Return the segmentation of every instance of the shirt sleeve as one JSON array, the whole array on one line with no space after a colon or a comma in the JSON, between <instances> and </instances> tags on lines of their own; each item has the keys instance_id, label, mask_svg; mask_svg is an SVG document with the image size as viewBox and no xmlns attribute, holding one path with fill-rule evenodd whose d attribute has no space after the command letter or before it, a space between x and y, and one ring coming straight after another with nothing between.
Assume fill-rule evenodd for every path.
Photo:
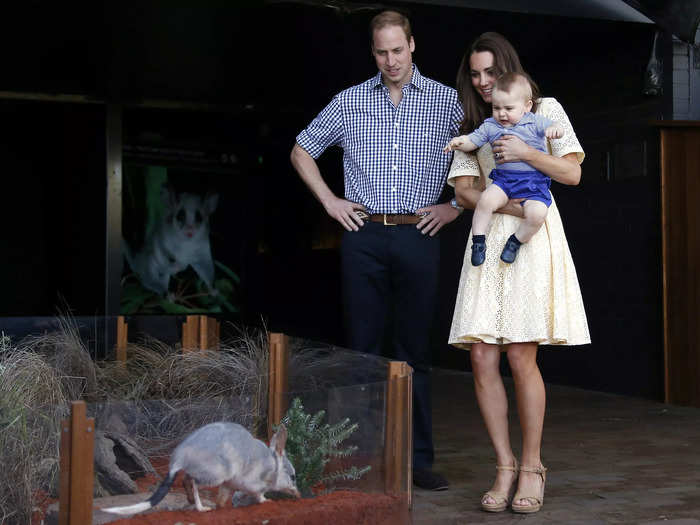
<instances>
[{"instance_id":1,"label":"shirt sleeve","mask_svg":"<svg viewBox=\"0 0 700 525\"><path fill-rule=\"evenodd\" d=\"M536 114L535 113L534 117L538 136L543 137L546 129L554 124L552 120L542 115Z\"/></svg>"},{"instance_id":2,"label":"shirt sleeve","mask_svg":"<svg viewBox=\"0 0 700 525\"><path fill-rule=\"evenodd\" d=\"M454 138L460 134L459 129L464 118L464 114L462 106L458 99L456 98L453 106L450 130L450 138Z\"/></svg>"},{"instance_id":3,"label":"shirt sleeve","mask_svg":"<svg viewBox=\"0 0 700 525\"><path fill-rule=\"evenodd\" d=\"M296 141L312 158L317 159L328 147L340 144L343 138L343 126L341 105L337 95L331 101L303 131L297 135Z\"/></svg>"},{"instance_id":4,"label":"shirt sleeve","mask_svg":"<svg viewBox=\"0 0 700 525\"><path fill-rule=\"evenodd\" d=\"M490 134L489 131L490 131L488 123L484 121L480 126L467 136L472 143L479 148L484 144L489 141Z\"/></svg>"}]
</instances>

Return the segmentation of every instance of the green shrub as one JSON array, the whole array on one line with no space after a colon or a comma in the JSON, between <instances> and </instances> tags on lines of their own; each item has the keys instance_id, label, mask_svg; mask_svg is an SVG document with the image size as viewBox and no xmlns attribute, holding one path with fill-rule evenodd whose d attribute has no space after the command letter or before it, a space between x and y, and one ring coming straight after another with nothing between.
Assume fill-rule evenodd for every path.
<instances>
[{"instance_id":1,"label":"green shrub","mask_svg":"<svg viewBox=\"0 0 700 525\"><path fill-rule=\"evenodd\" d=\"M325 416L325 411L320 411L312 416L306 413L300 398L295 398L282 420L288 431L286 453L296 472L297 487L304 498L313 496L312 488L320 484L326 485L338 480L357 480L370 470L370 466L348 468L332 472L325 472L326 466L332 458L341 458L350 457L357 449L356 445L341 448L341 444L358 428L357 423L351 424L348 418L344 419L333 425L321 423Z\"/></svg>"}]
</instances>

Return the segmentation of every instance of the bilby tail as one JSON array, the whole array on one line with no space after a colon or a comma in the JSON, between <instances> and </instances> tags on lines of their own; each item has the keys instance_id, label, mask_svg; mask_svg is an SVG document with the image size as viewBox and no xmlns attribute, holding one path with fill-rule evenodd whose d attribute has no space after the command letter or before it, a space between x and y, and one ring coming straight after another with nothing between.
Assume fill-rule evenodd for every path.
<instances>
[{"instance_id":1,"label":"bilby tail","mask_svg":"<svg viewBox=\"0 0 700 525\"><path fill-rule=\"evenodd\" d=\"M135 504L127 506L103 508L102 510L106 512L123 515L133 514L147 510L155 506L163 499L170 489L174 481L177 471L178 470L171 471L148 500Z\"/></svg>"}]
</instances>

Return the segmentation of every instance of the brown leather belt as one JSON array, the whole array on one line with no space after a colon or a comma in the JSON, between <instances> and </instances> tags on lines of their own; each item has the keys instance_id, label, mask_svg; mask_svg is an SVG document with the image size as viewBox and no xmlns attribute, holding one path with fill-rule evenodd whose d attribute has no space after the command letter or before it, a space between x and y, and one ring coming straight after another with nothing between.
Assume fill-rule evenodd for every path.
<instances>
[{"instance_id":1,"label":"brown leather belt","mask_svg":"<svg viewBox=\"0 0 700 525\"><path fill-rule=\"evenodd\" d=\"M369 216L369 221L381 223L388 226L395 225L416 224L423 218L419 216L411 214L373 214Z\"/></svg>"}]
</instances>

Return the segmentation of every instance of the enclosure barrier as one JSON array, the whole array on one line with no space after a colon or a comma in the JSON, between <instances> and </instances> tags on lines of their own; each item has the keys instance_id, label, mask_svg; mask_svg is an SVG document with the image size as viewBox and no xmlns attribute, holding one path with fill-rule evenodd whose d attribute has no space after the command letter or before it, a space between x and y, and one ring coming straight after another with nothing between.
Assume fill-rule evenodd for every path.
<instances>
[{"instance_id":1,"label":"enclosure barrier","mask_svg":"<svg viewBox=\"0 0 700 525\"><path fill-rule=\"evenodd\" d=\"M208 350L216 350L219 348L220 328L220 323L215 318L211 318L205 315L188 315L186 320L183 324L182 331L182 352L191 351L195 349Z\"/></svg>"},{"instance_id":2,"label":"enclosure barrier","mask_svg":"<svg viewBox=\"0 0 700 525\"><path fill-rule=\"evenodd\" d=\"M61 422L59 506L59 525L84 525L92 523L94 479L94 418L86 418L86 405L84 401L74 401L71 406L71 417ZM405 362L394 361L389 363L387 383L384 458L385 482L385 493L406 496L409 509L412 502L412 368ZM269 333L268 392L268 438L272 435L273 424L278 424L286 411L286 395L288 390L289 338L283 333ZM191 344L203 333L205 339L199 338L203 348L208 348L215 340L218 346L218 322L205 316L189 316L183 327L183 351L187 348L184 344L186 334ZM117 358L125 361L127 325L121 316L118 322L119 331L118 346L122 345L123 353L117 352ZM188 348L197 348L196 343Z\"/></svg>"},{"instance_id":3,"label":"enclosure barrier","mask_svg":"<svg viewBox=\"0 0 700 525\"><path fill-rule=\"evenodd\" d=\"M268 381L268 439L270 439L274 433L273 426L279 424L287 409L285 395L288 389L288 378L289 350L288 337L281 333L269 333Z\"/></svg>"},{"instance_id":4,"label":"enclosure barrier","mask_svg":"<svg viewBox=\"0 0 700 525\"><path fill-rule=\"evenodd\" d=\"M413 448L412 415L412 378L413 370L406 362L392 361L389 365L386 401L385 445L384 450L385 482L385 492L389 494L403 494L407 496L409 510L412 504L412 452Z\"/></svg>"},{"instance_id":5,"label":"enclosure barrier","mask_svg":"<svg viewBox=\"0 0 700 525\"><path fill-rule=\"evenodd\" d=\"M387 385L384 457L385 483L385 494L406 495L409 509L412 503L412 451L413 447L412 436L412 368L405 362L393 361L389 363ZM278 425L287 410L285 394L288 389L288 370L289 356L288 337L279 333L270 333L269 340L268 424L268 439L272 437L274 425Z\"/></svg>"},{"instance_id":6,"label":"enclosure barrier","mask_svg":"<svg viewBox=\"0 0 700 525\"><path fill-rule=\"evenodd\" d=\"M61 422L59 498L59 516L58 525L84 525L92 523L94 472L94 418L86 418L86 405L84 401L72 401L70 419L66 419Z\"/></svg>"},{"instance_id":7,"label":"enclosure barrier","mask_svg":"<svg viewBox=\"0 0 700 525\"><path fill-rule=\"evenodd\" d=\"M182 348L183 352L196 350L218 350L220 339L220 323L217 319L203 315L188 315L182 326ZM115 357L117 362L122 363L126 363L127 355L128 331L128 324L123 316L117 316L117 338L115 350Z\"/></svg>"},{"instance_id":8,"label":"enclosure barrier","mask_svg":"<svg viewBox=\"0 0 700 525\"><path fill-rule=\"evenodd\" d=\"M118 316L117 321L117 328L116 357L116 361L125 365L126 361L126 353L128 338L128 323L126 323L124 316Z\"/></svg>"}]
</instances>

